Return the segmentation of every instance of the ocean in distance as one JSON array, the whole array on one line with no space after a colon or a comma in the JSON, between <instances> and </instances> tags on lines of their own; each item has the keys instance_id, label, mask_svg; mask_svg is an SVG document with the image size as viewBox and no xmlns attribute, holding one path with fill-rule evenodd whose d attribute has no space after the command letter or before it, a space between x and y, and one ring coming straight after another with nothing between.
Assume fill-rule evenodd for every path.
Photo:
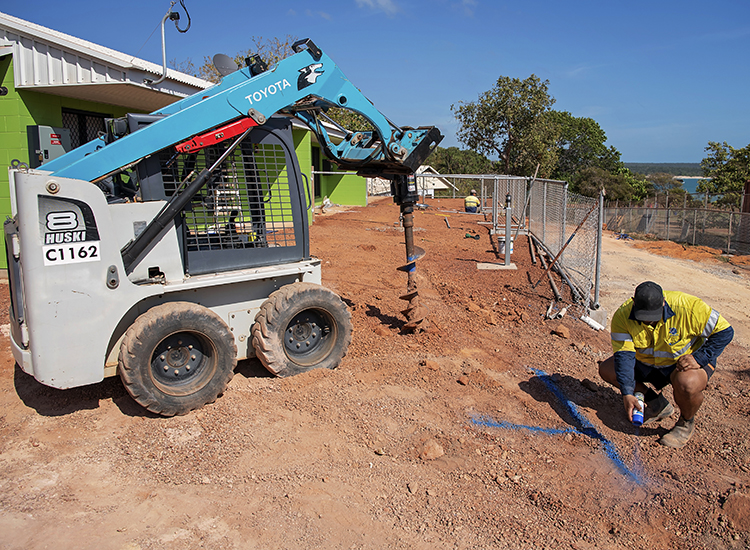
<instances>
[{"instance_id":1,"label":"ocean in distance","mask_svg":"<svg viewBox=\"0 0 750 550\"><path fill-rule=\"evenodd\" d=\"M703 178L697 177L684 177L686 178L681 178L683 187L687 192L692 194L696 193L697 186Z\"/></svg>"}]
</instances>

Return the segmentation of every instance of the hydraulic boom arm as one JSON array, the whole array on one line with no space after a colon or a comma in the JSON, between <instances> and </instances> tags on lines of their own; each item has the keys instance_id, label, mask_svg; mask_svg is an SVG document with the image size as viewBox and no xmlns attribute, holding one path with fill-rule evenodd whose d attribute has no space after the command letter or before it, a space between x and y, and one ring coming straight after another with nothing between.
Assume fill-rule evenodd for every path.
<instances>
[{"instance_id":1,"label":"hydraulic boom arm","mask_svg":"<svg viewBox=\"0 0 750 550\"><path fill-rule=\"evenodd\" d=\"M239 134L249 127L263 125L272 115L282 112L290 114L305 122L316 135L326 154L343 169L358 171L364 175L412 174L442 138L436 127L400 128L390 123L344 75L335 63L310 40L302 40L293 45L295 54L281 61L269 70L257 72L257 65L251 65L228 75L217 85L168 106L152 114L166 116L139 130L105 145L102 140L95 140L73 152L48 163L44 167L58 177L69 177L93 182L112 172L113 168L127 166L169 146L179 144L178 151L185 152L210 144ZM333 107L345 108L360 114L372 124L374 132L350 132L343 141L335 145L317 115Z\"/></svg>"}]
</instances>

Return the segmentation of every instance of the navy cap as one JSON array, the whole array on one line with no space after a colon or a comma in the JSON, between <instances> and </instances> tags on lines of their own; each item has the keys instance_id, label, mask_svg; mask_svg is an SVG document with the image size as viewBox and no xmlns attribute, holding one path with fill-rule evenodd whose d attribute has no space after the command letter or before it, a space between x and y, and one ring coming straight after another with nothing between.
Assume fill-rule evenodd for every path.
<instances>
[{"instance_id":1,"label":"navy cap","mask_svg":"<svg viewBox=\"0 0 750 550\"><path fill-rule=\"evenodd\" d=\"M662 320L663 316L663 308L664 300L662 288L657 284L649 280L638 285L636 288L633 300L632 316L637 320L643 322L650 322Z\"/></svg>"}]
</instances>

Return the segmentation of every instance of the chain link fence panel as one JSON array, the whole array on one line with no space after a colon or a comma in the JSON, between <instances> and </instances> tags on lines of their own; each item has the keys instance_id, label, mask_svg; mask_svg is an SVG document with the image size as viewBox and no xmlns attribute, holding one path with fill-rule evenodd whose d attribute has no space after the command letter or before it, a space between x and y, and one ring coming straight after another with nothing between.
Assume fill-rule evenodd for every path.
<instances>
[{"instance_id":1,"label":"chain link fence panel","mask_svg":"<svg viewBox=\"0 0 750 550\"><path fill-rule=\"evenodd\" d=\"M497 251L504 250L506 241L506 207L509 203L512 216L510 242L518 234L533 234L553 260L557 256L555 267L571 289L578 302L588 311L599 307L598 285L601 253L601 200L569 193L567 182L500 175L471 175L449 174L438 177L448 183L450 190L444 193L436 193L435 197L446 196L463 199L473 189L477 191L481 204L481 213L493 236L497 241ZM417 174L417 188L423 187Z\"/></svg>"},{"instance_id":2,"label":"chain link fence panel","mask_svg":"<svg viewBox=\"0 0 750 550\"><path fill-rule=\"evenodd\" d=\"M537 180L532 183L530 191L529 222L529 230L541 243L551 256L557 259L561 274L575 293L579 292L579 298L587 309L598 308L598 283L600 262L601 225L599 211L599 200L568 192L567 182L551 180Z\"/></svg>"},{"instance_id":3,"label":"chain link fence panel","mask_svg":"<svg viewBox=\"0 0 750 550\"><path fill-rule=\"evenodd\" d=\"M605 211L604 221L607 229L617 233L650 236L657 239L667 240L690 245L711 247L730 254L745 255L750 254L750 214L723 210L699 208L607 207Z\"/></svg>"}]
</instances>

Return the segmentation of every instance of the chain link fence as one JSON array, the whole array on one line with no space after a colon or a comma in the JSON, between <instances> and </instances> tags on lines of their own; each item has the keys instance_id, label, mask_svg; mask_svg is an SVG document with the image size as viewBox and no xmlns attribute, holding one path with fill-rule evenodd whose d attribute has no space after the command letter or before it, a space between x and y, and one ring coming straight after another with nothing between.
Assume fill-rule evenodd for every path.
<instances>
[{"instance_id":1,"label":"chain link fence","mask_svg":"<svg viewBox=\"0 0 750 550\"><path fill-rule=\"evenodd\" d=\"M606 207L604 221L607 229L617 233L650 236L658 239L699 246L706 246L717 249L729 254L750 255L750 214L716 209L702 208L623 207Z\"/></svg>"},{"instance_id":2,"label":"chain link fence","mask_svg":"<svg viewBox=\"0 0 750 550\"><path fill-rule=\"evenodd\" d=\"M490 234L497 238L498 249L503 255L507 241L512 244L516 234L531 235L555 263L554 268L562 277L571 289L576 301L586 309L586 313L599 307L599 276L601 252L601 217L603 198L595 199L570 193L566 182L499 175L469 175L451 174L438 176L440 180L445 182L448 190L435 192L436 197L464 198L473 189L477 191L481 204L480 223L490 225ZM506 238L508 229L506 213L510 213L510 239ZM417 174L417 189L426 187Z\"/></svg>"},{"instance_id":3,"label":"chain link fence","mask_svg":"<svg viewBox=\"0 0 750 550\"><path fill-rule=\"evenodd\" d=\"M588 309L596 309L599 305L599 278L601 251L601 200L570 193L566 182L550 180L537 180L531 183L528 215L530 232L542 245L552 257L557 257L561 275L565 280L578 300Z\"/></svg>"}]
</instances>

